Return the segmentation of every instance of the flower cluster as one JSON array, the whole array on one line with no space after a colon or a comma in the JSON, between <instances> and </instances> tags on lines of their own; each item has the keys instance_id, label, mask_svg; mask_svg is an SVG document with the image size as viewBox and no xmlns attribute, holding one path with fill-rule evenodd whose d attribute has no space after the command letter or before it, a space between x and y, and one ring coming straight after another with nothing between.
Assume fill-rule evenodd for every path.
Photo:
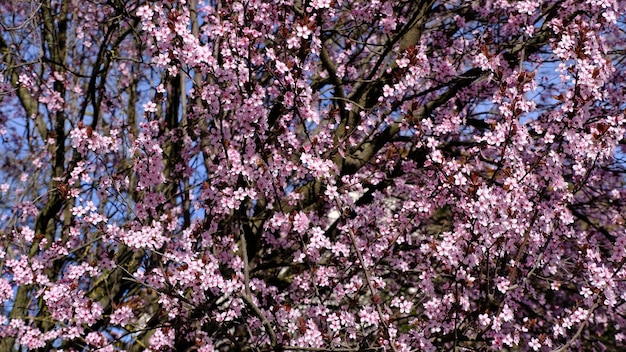
<instances>
[{"instance_id":1,"label":"flower cluster","mask_svg":"<svg viewBox=\"0 0 626 352\"><path fill-rule=\"evenodd\" d=\"M0 129L0 265L0 351L45 349L114 351L141 348L151 351L188 350L392 350L623 350L625 341L626 265L625 115L624 4L618 1L501 0L436 2L315 0L295 1L233 1L71 2L71 6L35 6L30 2L0 2L3 17ZM43 48L42 56L27 48Z\"/></svg>"}]
</instances>

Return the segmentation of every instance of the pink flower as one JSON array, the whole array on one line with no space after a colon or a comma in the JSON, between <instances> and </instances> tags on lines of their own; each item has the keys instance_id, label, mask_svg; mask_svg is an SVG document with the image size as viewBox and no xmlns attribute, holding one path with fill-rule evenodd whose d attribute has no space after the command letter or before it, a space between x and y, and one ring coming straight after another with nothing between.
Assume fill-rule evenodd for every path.
<instances>
[{"instance_id":1,"label":"pink flower","mask_svg":"<svg viewBox=\"0 0 626 352\"><path fill-rule=\"evenodd\" d=\"M129 306L125 305L122 305L113 312L110 317L110 322L115 325L124 326L130 322L134 318L134 314Z\"/></svg>"},{"instance_id":2,"label":"pink flower","mask_svg":"<svg viewBox=\"0 0 626 352\"><path fill-rule=\"evenodd\" d=\"M296 24L295 26L295 30L296 36L301 38L304 39L308 39L309 35L311 34L311 30L305 25Z\"/></svg>"},{"instance_id":3,"label":"pink flower","mask_svg":"<svg viewBox=\"0 0 626 352\"><path fill-rule=\"evenodd\" d=\"M535 351L536 351L540 350L542 345L541 344L538 339L533 337L529 342L528 344L530 348L531 348Z\"/></svg>"},{"instance_id":4,"label":"pink flower","mask_svg":"<svg viewBox=\"0 0 626 352\"><path fill-rule=\"evenodd\" d=\"M364 327L371 326L378 326L379 322L379 318L378 314L375 309L371 306L366 306L359 311L358 315L360 319L361 325L362 323Z\"/></svg>"},{"instance_id":5,"label":"pink flower","mask_svg":"<svg viewBox=\"0 0 626 352\"><path fill-rule=\"evenodd\" d=\"M85 341L90 345L96 347L102 347L105 345L106 341L105 337L99 332L91 332L85 337Z\"/></svg>"},{"instance_id":6,"label":"pink flower","mask_svg":"<svg viewBox=\"0 0 626 352\"><path fill-rule=\"evenodd\" d=\"M5 302L13 298L13 289L10 284L6 279L2 278L0 278L0 304Z\"/></svg>"},{"instance_id":7,"label":"pink flower","mask_svg":"<svg viewBox=\"0 0 626 352\"><path fill-rule=\"evenodd\" d=\"M174 330L166 327L167 328L160 328L156 330L154 334L150 338L149 342L150 344L150 348L157 350L161 349L170 348L174 347L174 338L175 340Z\"/></svg>"}]
</instances>

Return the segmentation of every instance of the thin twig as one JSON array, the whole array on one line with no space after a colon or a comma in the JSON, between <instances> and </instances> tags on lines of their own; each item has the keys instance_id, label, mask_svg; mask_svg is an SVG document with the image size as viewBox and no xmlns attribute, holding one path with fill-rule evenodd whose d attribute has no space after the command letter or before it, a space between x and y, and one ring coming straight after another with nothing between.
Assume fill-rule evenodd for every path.
<instances>
[{"instance_id":1,"label":"thin twig","mask_svg":"<svg viewBox=\"0 0 626 352\"><path fill-rule=\"evenodd\" d=\"M371 277L365 265L365 262L357 244L356 239L351 228L348 232L358 258L360 264L363 269L364 274L366 278L367 284L368 287L373 298L375 295L375 290L373 286L372 287ZM387 337L389 340L389 345L392 351L396 352L397 351L391 339L389 332L389 328L387 322L383 318L383 313L381 307L377 301L373 300L376 307L379 318L385 330Z\"/></svg>"},{"instance_id":2,"label":"thin twig","mask_svg":"<svg viewBox=\"0 0 626 352\"><path fill-rule=\"evenodd\" d=\"M280 350L279 345L277 341L276 335L269 321L261 309L253 302L250 288L249 279L249 262L247 250L247 243L245 238L245 234L241 233L241 240L242 252L244 267L244 293L240 296L248 306L252 309L256 316L260 319L268 334L271 342L272 348L275 350Z\"/></svg>"},{"instance_id":3,"label":"thin twig","mask_svg":"<svg viewBox=\"0 0 626 352\"><path fill-rule=\"evenodd\" d=\"M567 341L567 343L551 351L552 352L562 352L567 351L580 336L582 332L587 325L590 318L594 310L598 307L599 303L600 295L594 304L590 309L585 320L581 324L574 335Z\"/></svg>"}]
</instances>

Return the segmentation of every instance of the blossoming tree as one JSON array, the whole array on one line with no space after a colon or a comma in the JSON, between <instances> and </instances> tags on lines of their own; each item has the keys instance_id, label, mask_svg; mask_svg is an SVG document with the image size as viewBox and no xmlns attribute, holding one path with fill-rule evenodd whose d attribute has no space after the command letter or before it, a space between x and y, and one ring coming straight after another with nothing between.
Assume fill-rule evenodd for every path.
<instances>
[{"instance_id":1,"label":"blossoming tree","mask_svg":"<svg viewBox=\"0 0 626 352\"><path fill-rule=\"evenodd\" d=\"M626 203L624 150L625 2L620 0L356 0L162 0L9 0L0 2L0 131L2 156L0 174L0 350L127 351L407 351L513 349L543 351L623 349L626 336Z\"/></svg>"}]
</instances>

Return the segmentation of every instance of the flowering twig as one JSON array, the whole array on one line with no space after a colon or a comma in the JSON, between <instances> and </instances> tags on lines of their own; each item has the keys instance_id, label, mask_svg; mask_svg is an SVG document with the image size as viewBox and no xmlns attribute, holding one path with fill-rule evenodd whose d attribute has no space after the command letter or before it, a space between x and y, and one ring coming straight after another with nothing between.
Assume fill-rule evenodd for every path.
<instances>
[{"instance_id":1,"label":"flowering twig","mask_svg":"<svg viewBox=\"0 0 626 352\"><path fill-rule=\"evenodd\" d=\"M372 284L371 276L367 268L363 257L360 251L355 237L352 228L348 232L360 265L363 269L364 274L366 278L367 284L372 297L376 296L375 290ZM389 344L392 350L392 351L396 352L396 348L391 340L391 336L389 332L389 328L387 323L383 317L384 317L380 304L377 300L373 299L380 320L385 330L386 335L389 340Z\"/></svg>"}]
</instances>

